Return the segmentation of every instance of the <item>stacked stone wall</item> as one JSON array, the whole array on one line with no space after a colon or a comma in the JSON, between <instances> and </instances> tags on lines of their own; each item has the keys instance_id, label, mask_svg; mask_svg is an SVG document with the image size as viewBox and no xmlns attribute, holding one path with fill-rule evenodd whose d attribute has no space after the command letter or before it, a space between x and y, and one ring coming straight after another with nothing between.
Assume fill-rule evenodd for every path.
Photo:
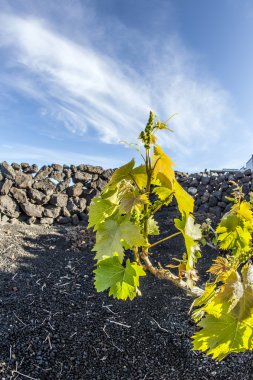
<instances>
[{"instance_id":1,"label":"stacked stone wall","mask_svg":"<svg viewBox=\"0 0 253 380\"><path fill-rule=\"evenodd\" d=\"M37 165L30 165L25 163L19 164L14 163L10 165L6 162L0 163L0 221L2 224L7 222L14 223L23 222L30 223L51 224L56 223L63 224L67 224L71 223L75 225L87 219L87 207L90 203L92 198L98 194L103 188L112 174L113 170L105 170L101 167L82 164L78 166L72 165L71 166L54 164L45 166L38 168Z\"/></svg>"},{"instance_id":2,"label":"stacked stone wall","mask_svg":"<svg viewBox=\"0 0 253 380\"><path fill-rule=\"evenodd\" d=\"M235 182L241 186L246 200L249 200L249 194L253 189L253 174L250 169L243 171L229 172L216 172L212 171L208 172L192 174L189 175L185 173L177 173L178 180L185 190L195 198L195 212L209 213L214 215L219 218L231 208L232 204L226 197L231 197L231 194L235 187L231 182Z\"/></svg>"},{"instance_id":3,"label":"stacked stone wall","mask_svg":"<svg viewBox=\"0 0 253 380\"><path fill-rule=\"evenodd\" d=\"M73 165L68 166L56 164L48 165L38 168L37 165L21 164L2 162L0 166L0 223L17 223L21 222L47 224L71 224L76 225L87 220L88 207L93 197L99 194L113 173L113 169L105 170L101 167L81 164L77 166ZM229 181L234 181L241 185L246 197L253 188L253 174L250 169L243 172L228 172L224 173L214 172L208 172L192 174L177 172L176 176L181 185L195 198L195 212L210 213L219 217L229 210L231 203L226 197L231 195L233 186Z\"/></svg>"}]
</instances>

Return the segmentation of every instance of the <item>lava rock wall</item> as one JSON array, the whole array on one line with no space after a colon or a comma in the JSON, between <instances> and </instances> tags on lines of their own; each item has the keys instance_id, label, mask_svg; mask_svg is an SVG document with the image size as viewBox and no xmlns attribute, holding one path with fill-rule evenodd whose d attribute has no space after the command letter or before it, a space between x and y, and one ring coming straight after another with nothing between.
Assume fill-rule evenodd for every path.
<instances>
[{"instance_id":1,"label":"lava rock wall","mask_svg":"<svg viewBox=\"0 0 253 380\"><path fill-rule=\"evenodd\" d=\"M214 215L219 218L231 209L232 203L226 198L231 196L232 191L235 187L231 181L235 182L241 186L246 200L249 200L249 194L253 189L253 174L249 168L249 170L232 172L213 171L188 175L187 173L177 173L177 179L187 192L192 195L195 200L195 212L209 213Z\"/></svg>"},{"instance_id":2,"label":"lava rock wall","mask_svg":"<svg viewBox=\"0 0 253 380\"><path fill-rule=\"evenodd\" d=\"M16 223L23 222L30 223L51 224L55 223L76 225L87 220L88 207L93 197L99 194L113 173L113 169L105 170L101 167L82 164L78 166L72 165L71 166L54 164L38 168L37 165L21 164L2 162L0 166L0 223ZM219 217L229 210L231 203L226 197L231 195L232 185L229 181L234 181L241 185L246 197L253 188L253 175L249 169L243 172L228 172L224 173L214 172L208 172L192 174L177 172L176 177L185 190L195 198L195 212L210 213Z\"/></svg>"},{"instance_id":3,"label":"lava rock wall","mask_svg":"<svg viewBox=\"0 0 253 380\"><path fill-rule=\"evenodd\" d=\"M88 165L71 166L54 164L41 167L40 169L35 165L30 165L26 163L18 164L14 163L10 165L6 162L0 163L0 221L2 224L8 222L12 223L25 222L30 223L51 224L56 223L63 224L67 224L71 223L75 225L87 219L87 207L90 203L92 198L98 194L103 188L112 174L113 170L105 170L101 167Z\"/></svg>"}]
</instances>

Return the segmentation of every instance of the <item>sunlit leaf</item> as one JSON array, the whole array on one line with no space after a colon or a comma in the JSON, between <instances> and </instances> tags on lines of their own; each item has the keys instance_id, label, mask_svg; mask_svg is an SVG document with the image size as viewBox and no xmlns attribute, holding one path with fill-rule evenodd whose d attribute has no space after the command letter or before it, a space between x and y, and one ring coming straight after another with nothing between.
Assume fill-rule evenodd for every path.
<instances>
[{"instance_id":1,"label":"sunlit leaf","mask_svg":"<svg viewBox=\"0 0 253 380\"><path fill-rule=\"evenodd\" d=\"M243 267L242 271L242 275L243 281L242 280L243 290L243 294L239 302L232 312L234 316L236 316L240 321L245 320L251 319L251 317L253 321L253 265L249 263L248 263ZM252 333L253 335L253 330Z\"/></svg>"},{"instance_id":2,"label":"sunlit leaf","mask_svg":"<svg viewBox=\"0 0 253 380\"><path fill-rule=\"evenodd\" d=\"M246 264L242 270L242 279L236 271L232 272L228 279L212 299L208 302L204 308L206 315L198 324L202 329L193 335L194 343L193 345L196 350L206 351L208 355L212 355L216 360L221 360L229 354L253 349L253 268L252 264Z\"/></svg>"},{"instance_id":3,"label":"sunlit leaf","mask_svg":"<svg viewBox=\"0 0 253 380\"><path fill-rule=\"evenodd\" d=\"M227 259L223 257L219 256L217 258L213 260L213 264L211 266L208 271L216 276L223 274L227 272L231 269L231 265Z\"/></svg>"},{"instance_id":4,"label":"sunlit leaf","mask_svg":"<svg viewBox=\"0 0 253 380\"><path fill-rule=\"evenodd\" d=\"M174 194L177 201L178 206L179 210L182 215L185 213L187 215L191 213L193 213L194 205L194 200L182 187L178 182L176 179L175 179L173 183L174 188Z\"/></svg>"},{"instance_id":5,"label":"sunlit leaf","mask_svg":"<svg viewBox=\"0 0 253 380\"><path fill-rule=\"evenodd\" d=\"M100 224L104 222L107 218L113 214L113 213L118 207L117 205L110 202L109 200L105 199L98 198L94 198L89 208L89 221L88 228L94 227L94 231L98 229Z\"/></svg>"},{"instance_id":6,"label":"sunlit leaf","mask_svg":"<svg viewBox=\"0 0 253 380\"><path fill-rule=\"evenodd\" d=\"M159 228L158 223L153 219L155 218L151 217L148 220L148 235L158 235L159 233Z\"/></svg>"},{"instance_id":7,"label":"sunlit leaf","mask_svg":"<svg viewBox=\"0 0 253 380\"><path fill-rule=\"evenodd\" d=\"M205 316L198 324L202 329L193 335L193 346L194 350L198 350L206 352L207 355L211 355L214 359L221 360L229 354L232 353L236 353L253 349L252 339L253 321L253 317L248 323L241 322L235 318L230 314L224 314L219 318L215 318L214 316L210 315Z\"/></svg>"},{"instance_id":8,"label":"sunlit leaf","mask_svg":"<svg viewBox=\"0 0 253 380\"><path fill-rule=\"evenodd\" d=\"M110 289L109 294L116 298L122 300L126 300L128 297L131 300L140 294L139 288L139 277L146 276L146 274L141 266L140 266L135 262L131 263L129 259L126 262L126 266L122 265L121 260L116 252L112 257L108 257L103 259L99 261L97 265L97 269L94 271L95 275L95 286L97 291L100 292L105 290Z\"/></svg>"},{"instance_id":9,"label":"sunlit leaf","mask_svg":"<svg viewBox=\"0 0 253 380\"><path fill-rule=\"evenodd\" d=\"M253 223L253 214L251 209L251 205L248 202L244 201L240 203L238 208L236 208L236 213L238 217L248 221L252 223Z\"/></svg>"},{"instance_id":10,"label":"sunlit leaf","mask_svg":"<svg viewBox=\"0 0 253 380\"><path fill-rule=\"evenodd\" d=\"M175 165L171 159L167 156L159 145L154 146L154 151L152 163L154 176L156 176L160 173L162 173L172 182L175 177L174 170L171 168Z\"/></svg>"},{"instance_id":11,"label":"sunlit leaf","mask_svg":"<svg viewBox=\"0 0 253 380\"><path fill-rule=\"evenodd\" d=\"M110 186L115 185L124 179L127 179L135 164L135 160L133 158L131 161L117 169L113 174L111 178L109 184L112 185Z\"/></svg>"},{"instance_id":12,"label":"sunlit leaf","mask_svg":"<svg viewBox=\"0 0 253 380\"><path fill-rule=\"evenodd\" d=\"M124 250L122 245L122 241L126 241L129 247L145 245L145 240L140 232L139 228L128 220L124 219L120 221L112 219L107 219L103 225L97 232L96 237L96 243L92 251L96 251L96 259L99 260L106 256L113 256L114 252L118 253L120 260L123 260Z\"/></svg>"},{"instance_id":13,"label":"sunlit leaf","mask_svg":"<svg viewBox=\"0 0 253 380\"><path fill-rule=\"evenodd\" d=\"M141 165L135 168L129 173L131 178L133 178L138 187L141 189L145 188L147 184L147 178L146 167L145 165Z\"/></svg>"},{"instance_id":14,"label":"sunlit leaf","mask_svg":"<svg viewBox=\"0 0 253 380\"><path fill-rule=\"evenodd\" d=\"M216 233L218 234L218 240L220 244L220 248L226 250L233 249L236 254L236 250L242 250L247 251L250 249L251 239L251 233L246 223L241 220L240 217L232 213L231 213L224 216L216 229Z\"/></svg>"}]
</instances>

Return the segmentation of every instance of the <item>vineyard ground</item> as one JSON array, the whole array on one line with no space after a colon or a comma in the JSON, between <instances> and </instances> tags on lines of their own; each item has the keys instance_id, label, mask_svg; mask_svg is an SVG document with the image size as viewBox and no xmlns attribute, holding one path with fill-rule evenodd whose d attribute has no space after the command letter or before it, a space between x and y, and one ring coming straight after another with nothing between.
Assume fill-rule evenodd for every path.
<instances>
[{"instance_id":1,"label":"vineyard ground","mask_svg":"<svg viewBox=\"0 0 253 380\"><path fill-rule=\"evenodd\" d=\"M0 353L0 379L79 380L210 380L253 380L252 353L231 355L222 362L217 364L211 359L200 353L191 350L191 337L196 328L189 318L188 311L192 299L179 289L169 283L155 279L151 276L141 279L141 288L143 295L132 301L122 302L108 297L106 293L96 293L93 284L93 272L92 235L83 228L77 227L57 227L14 225L5 225L0 228ZM152 259L166 265L174 257L183 252L183 243L179 237L172 241L168 241L161 249L154 252ZM204 259L200 262L202 281L206 276L206 270L215 254L209 247L204 253ZM165 223L161 212L160 216L164 232L172 228L170 223Z\"/></svg>"}]
</instances>

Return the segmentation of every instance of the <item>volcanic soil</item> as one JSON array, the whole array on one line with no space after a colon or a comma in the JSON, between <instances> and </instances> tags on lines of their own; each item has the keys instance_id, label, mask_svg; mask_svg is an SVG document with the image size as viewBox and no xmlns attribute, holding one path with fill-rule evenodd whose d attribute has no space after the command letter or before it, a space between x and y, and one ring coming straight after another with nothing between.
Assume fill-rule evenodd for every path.
<instances>
[{"instance_id":1,"label":"volcanic soil","mask_svg":"<svg viewBox=\"0 0 253 380\"><path fill-rule=\"evenodd\" d=\"M200 380L253 380L253 371L252 352L231 355L221 362L217 363L202 353L191 350L191 337L196 328L187 314L193 299L168 282L159 280L150 275L141 279L142 296L127 302L115 300L105 293L97 293L93 284L94 255L91 251L94 236L82 226L74 227L55 227L19 225L5 225L0 227L0 375L2 380L12 379L69 380ZM185 252L181 238L177 237L153 252L152 260L163 265L172 262L172 258ZM207 247L204 251L199 265L202 282L207 278L206 270L217 253ZM164 236L169 231L174 231L171 222L161 214L159 218Z\"/></svg>"}]
</instances>

